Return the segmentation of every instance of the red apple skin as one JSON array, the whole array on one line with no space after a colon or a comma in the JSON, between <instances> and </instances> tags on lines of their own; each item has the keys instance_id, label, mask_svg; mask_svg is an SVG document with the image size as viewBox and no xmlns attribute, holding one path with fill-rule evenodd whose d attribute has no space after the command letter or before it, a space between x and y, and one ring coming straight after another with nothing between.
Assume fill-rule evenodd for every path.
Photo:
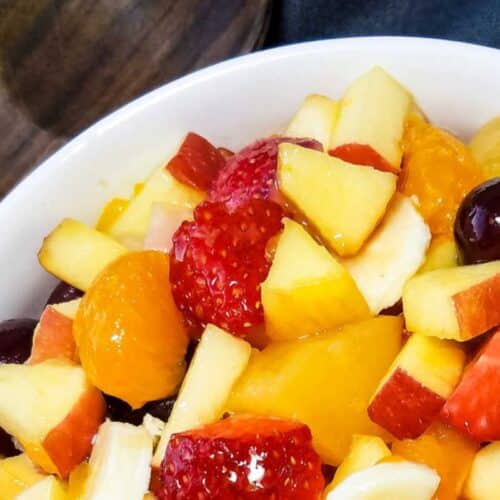
<instances>
[{"instance_id":1,"label":"red apple skin","mask_svg":"<svg viewBox=\"0 0 500 500\"><path fill-rule=\"evenodd\" d=\"M464 291L458 293L453 296L453 300L455 307L459 326L463 339L471 338L481 334L500 324L500 274L498 274Z\"/></svg>"},{"instance_id":2,"label":"red apple skin","mask_svg":"<svg viewBox=\"0 0 500 500\"><path fill-rule=\"evenodd\" d=\"M353 143L351 144L344 144L328 151L330 155L338 158L344 161L358 165L370 166L378 170L393 173L399 173L400 169L393 166L388 162L377 152L370 145Z\"/></svg>"},{"instance_id":3,"label":"red apple skin","mask_svg":"<svg viewBox=\"0 0 500 500\"><path fill-rule=\"evenodd\" d=\"M91 452L93 438L104 419L106 411L105 401L100 391L90 386L82 395L69 414L53 429L47 435L43 441L42 446L56 467L61 478L67 478L70 472L86 458Z\"/></svg>"},{"instance_id":4,"label":"red apple skin","mask_svg":"<svg viewBox=\"0 0 500 500\"><path fill-rule=\"evenodd\" d=\"M441 418L444 422L470 438L478 442L495 441L500 440L500 406L499 402L500 386L500 328L496 328L493 334L471 362L465 371L462 379L441 410Z\"/></svg>"},{"instance_id":5,"label":"red apple skin","mask_svg":"<svg viewBox=\"0 0 500 500\"><path fill-rule=\"evenodd\" d=\"M426 430L435 418L445 403L445 399L430 390L408 375L405 371L398 367L375 396L368 408L368 413L372 421L378 424L399 439L416 439Z\"/></svg>"}]
</instances>

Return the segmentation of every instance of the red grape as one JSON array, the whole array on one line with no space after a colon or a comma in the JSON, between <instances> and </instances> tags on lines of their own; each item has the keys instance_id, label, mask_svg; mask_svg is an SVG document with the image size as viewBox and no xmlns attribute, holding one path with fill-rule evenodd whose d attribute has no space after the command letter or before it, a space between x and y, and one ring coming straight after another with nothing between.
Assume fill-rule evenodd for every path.
<instances>
[{"instance_id":1,"label":"red grape","mask_svg":"<svg viewBox=\"0 0 500 500\"><path fill-rule=\"evenodd\" d=\"M25 319L11 319L0 322L0 363L13 363L20 364L25 362L29 357L31 352L33 332L37 324L36 320L23 318Z\"/></svg>"}]
</instances>

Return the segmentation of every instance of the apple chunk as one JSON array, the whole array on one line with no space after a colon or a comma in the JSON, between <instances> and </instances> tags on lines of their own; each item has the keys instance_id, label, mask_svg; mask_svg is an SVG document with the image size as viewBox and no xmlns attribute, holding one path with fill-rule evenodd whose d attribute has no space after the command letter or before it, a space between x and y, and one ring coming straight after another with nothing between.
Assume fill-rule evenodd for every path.
<instances>
[{"instance_id":1,"label":"apple chunk","mask_svg":"<svg viewBox=\"0 0 500 500\"><path fill-rule=\"evenodd\" d=\"M47 271L60 279L81 290L87 290L93 280L104 267L120 256L127 252L126 248L108 236L73 219L64 219L45 239L38 255L40 263Z\"/></svg>"},{"instance_id":2,"label":"apple chunk","mask_svg":"<svg viewBox=\"0 0 500 500\"><path fill-rule=\"evenodd\" d=\"M20 443L29 457L47 472L66 477L73 468L81 462L90 451L93 437L104 417L105 411L105 404L101 393L89 384L82 368L62 359L52 359L33 365L17 365L5 364L0 366L0 425Z\"/></svg>"},{"instance_id":3,"label":"apple chunk","mask_svg":"<svg viewBox=\"0 0 500 500\"><path fill-rule=\"evenodd\" d=\"M483 448L479 450L474 458L464 489L464 498L475 500L491 500L498 497L498 493L500 490L500 476L498 472L500 469L500 442L495 442L487 445Z\"/></svg>"},{"instance_id":4,"label":"apple chunk","mask_svg":"<svg viewBox=\"0 0 500 500\"><path fill-rule=\"evenodd\" d=\"M52 476L48 476L30 487L17 496L15 500L69 500L67 494L65 486L61 481Z\"/></svg>"},{"instance_id":5,"label":"apple chunk","mask_svg":"<svg viewBox=\"0 0 500 500\"><path fill-rule=\"evenodd\" d=\"M272 265L267 278L262 285L262 303L265 315L267 335L273 340L281 340L297 338L329 329L342 324L367 318L371 316L367 304L347 270L323 247L316 242L301 225L289 219L285 219L283 232L279 239Z\"/></svg>"},{"instance_id":6,"label":"apple chunk","mask_svg":"<svg viewBox=\"0 0 500 500\"><path fill-rule=\"evenodd\" d=\"M500 324L500 260L492 262L437 270L415 276L406 283L403 293L403 308L408 330L420 334L463 341L473 338Z\"/></svg>"},{"instance_id":7,"label":"apple chunk","mask_svg":"<svg viewBox=\"0 0 500 500\"><path fill-rule=\"evenodd\" d=\"M279 148L278 161L278 182L280 190L303 214L326 242L341 256L353 255L360 249L383 216L396 188L396 176L390 173L379 171L369 167L350 164L326 154L291 144L281 144Z\"/></svg>"},{"instance_id":8,"label":"apple chunk","mask_svg":"<svg viewBox=\"0 0 500 500\"><path fill-rule=\"evenodd\" d=\"M394 172L399 172L403 150L401 144L405 121L413 101L412 97L406 89L380 67L374 67L351 84L342 98L338 121L333 134L331 146L332 154L336 154L334 149L349 145L355 145L368 146L384 159L392 168Z\"/></svg>"},{"instance_id":9,"label":"apple chunk","mask_svg":"<svg viewBox=\"0 0 500 500\"><path fill-rule=\"evenodd\" d=\"M229 334L213 325L208 325L205 330L186 374L170 416L164 428L152 462L153 467L159 467L164 457L170 437L173 434L214 422L220 417L227 399L234 384L247 365L251 351L250 344Z\"/></svg>"},{"instance_id":10,"label":"apple chunk","mask_svg":"<svg viewBox=\"0 0 500 500\"><path fill-rule=\"evenodd\" d=\"M306 137L315 139L322 144L325 150L328 149L337 119L339 107L339 103L325 96L314 94L306 97L288 126L284 135L288 137Z\"/></svg>"},{"instance_id":11,"label":"apple chunk","mask_svg":"<svg viewBox=\"0 0 500 500\"><path fill-rule=\"evenodd\" d=\"M414 334L409 339L375 392L368 408L368 414L372 420L390 432L399 439L415 439L423 433L436 417L458 382L462 373L465 361L465 355L461 348L453 342Z\"/></svg>"},{"instance_id":12,"label":"apple chunk","mask_svg":"<svg viewBox=\"0 0 500 500\"><path fill-rule=\"evenodd\" d=\"M348 269L369 305L372 313L377 314L382 310L395 304L401 297L404 285L418 270L425 258L425 254L431 238L429 229L409 198L396 193L381 224L358 254L351 258L346 259L342 262Z\"/></svg>"}]
</instances>

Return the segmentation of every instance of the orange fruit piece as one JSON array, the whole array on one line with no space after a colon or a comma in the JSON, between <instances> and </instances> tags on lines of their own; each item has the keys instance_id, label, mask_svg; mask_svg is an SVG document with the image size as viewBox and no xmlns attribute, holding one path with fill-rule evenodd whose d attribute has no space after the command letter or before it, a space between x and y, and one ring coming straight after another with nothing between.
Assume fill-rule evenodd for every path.
<instances>
[{"instance_id":1,"label":"orange fruit piece","mask_svg":"<svg viewBox=\"0 0 500 500\"><path fill-rule=\"evenodd\" d=\"M393 453L406 459L427 465L437 471L441 478L440 485L435 496L435 500L456 500L460 495L474 457L479 445L458 433L454 430L439 422L435 422L418 438L414 440L393 441L392 449Z\"/></svg>"},{"instance_id":2,"label":"orange fruit piece","mask_svg":"<svg viewBox=\"0 0 500 500\"><path fill-rule=\"evenodd\" d=\"M184 357L188 341L182 318L174 303L169 282L169 257L164 253L153 251L130 252L114 261L99 274L83 298L74 321L74 332L82 365L93 384L104 392L124 400L134 408L139 408L149 401L167 397L175 393L182 379L185 368Z\"/></svg>"},{"instance_id":3,"label":"orange fruit piece","mask_svg":"<svg viewBox=\"0 0 500 500\"><path fill-rule=\"evenodd\" d=\"M402 193L412 197L416 201L421 213L434 235L443 234L452 234L454 221L457 210L464 197L475 187L484 180L479 167L475 162L467 147L457 139L448 133L428 123L416 116L411 116L407 122L403 139L404 157L399 189Z\"/></svg>"},{"instance_id":4,"label":"orange fruit piece","mask_svg":"<svg viewBox=\"0 0 500 500\"><path fill-rule=\"evenodd\" d=\"M103 232L107 232L121 214L125 211L129 204L128 200L121 198L113 198L105 205L99 217L96 227L97 230Z\"/></svg>"}]
</instances>

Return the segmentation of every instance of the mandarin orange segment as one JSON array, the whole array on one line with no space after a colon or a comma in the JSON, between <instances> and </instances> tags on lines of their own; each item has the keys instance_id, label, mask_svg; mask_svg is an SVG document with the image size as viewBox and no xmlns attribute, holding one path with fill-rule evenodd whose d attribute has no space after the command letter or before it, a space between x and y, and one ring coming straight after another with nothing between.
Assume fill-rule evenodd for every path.
<instances>
[{"instance_id":1,"label":"mandarin orange segment","mask_svg":"<svg viewBox=\"0 0 500 500\"><path fill-rule=\"evenodd\" d=\"M439 422L435 422L428 430L417 439L397 441L393 442L392 449L393 453L406 459L427 465L437 471L441 478L440 486L435 495L435 500L456 500L460 495L475 454L479 446L450 428Z\"/></svg>"},{"instance_id":2,"label":"mandarin orange segment","mask_svg":"<svg viewBox=\"0 0 500 500\"><path fill-rule=\"evenodd\" d=\"M78 346L82 365L93 384L106 393L124 400L134 408L140 407L148 401L164 398L173 394L181 382L185 367L184 358L188 341L182 319L174 304L169 283L169 257L161 252L150 251L128 253L112 263L99 274L82 300L74 322L74 333Z\"/></svg>"},{"instance_id":3,"label":"mandarin orange segment","mask_svg":"<svg viewBox=\"0 0 500 500\"><path fill-rule=\"evenodd\" d=\"M416 201L421 213L428 224L433 234L452 234L453 224L457 210L462 200L470 191L484 180L480 170L466 146L450 134L428 123L413 114L407 121L403 142L404 149L403 166L399 187L400 191L411 197Z\"/></svg>"}]
</instances>

